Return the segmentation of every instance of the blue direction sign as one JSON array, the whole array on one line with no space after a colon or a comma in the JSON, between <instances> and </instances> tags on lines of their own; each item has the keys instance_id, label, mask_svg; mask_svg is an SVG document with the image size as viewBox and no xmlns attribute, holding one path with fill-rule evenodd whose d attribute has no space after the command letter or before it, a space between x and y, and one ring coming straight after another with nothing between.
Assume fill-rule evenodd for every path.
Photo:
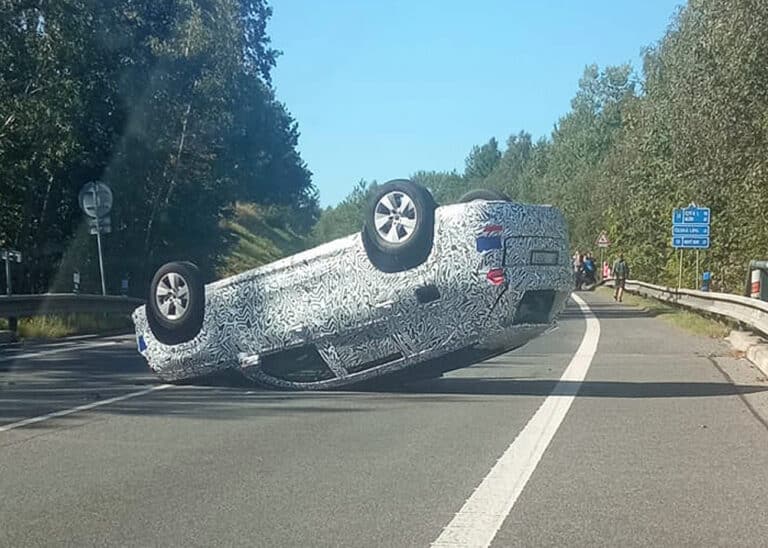
<instances>
[{"instance_id":1,"label":"blue direction sign","mask_svg":"<svg viewBox=\"0 0 768 548\"><path fill-rule=\"evenodd\" d=\"M673 247L677 248L700 249L708 249L710 246L710 241L709 237L680 237L676 236L672 238L672 243Z\"/></svg>"},{"instance_id":2,"label":"blue direction sign","mask_svg":"<svg viewBox=\"0 0 768 548\"><path fill-rule=\"evenodd\" d=\"M673 236L710 236L710 229L709 225L698 226L692 225L673 225Z\"/></svg>"},{"instance_id":3,"label":"blue direction sign","mask_svg":"<svg viewBox=\"0 0 768 548\"><path fill-rule=\"evenodd\" d=\"M686 208L677 208L673 210L672 221L673 221L672 242L673 247L677 248L698 249L706 249L710 247L710 231L711 213L709 208L699 207L692 205Z\"/></svg>"},{"instance_id":4,"label":"blue direction sign","mask_svg":"<svg viewBox=\"0 0 768 548\"><path fill-rule=\"evenodd\" d=\"M710 209L706 208L692 207L690 206L686 208L677 208L673 210L673 225L684 224L710 224Z\"/></svg>"}]
</instances>

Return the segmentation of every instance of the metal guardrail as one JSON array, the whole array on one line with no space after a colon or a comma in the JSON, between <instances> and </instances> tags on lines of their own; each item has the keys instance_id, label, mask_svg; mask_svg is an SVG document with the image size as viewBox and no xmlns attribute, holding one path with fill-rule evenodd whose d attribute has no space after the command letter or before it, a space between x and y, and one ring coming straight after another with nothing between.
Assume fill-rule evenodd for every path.
<instances>
[{"instance_id":1,"label":"metal guardrail","mask_svg":"<svg viewBox=\"0 0 768 548\"><path fill-rule=\"evenodd\" d=\"M677 289L651 284L637 280L626 280L625 291L692 309L724 317L736 321L764 334L768 335L768 302L757 299L732 294L683 289ZM613 286L613 280L606 280L605 285Z\"/></svg>"},{"instance_id":2,"label":"metal guardrail","mask_svg":"<svg viewBox=\"0 0 768 548\"><path fill-rule=\"evenodd\" d=\"M119 296L108 296L84 294L66 294L54 293L52 294L16 295L0 296L0 317L14 318L40 316L52 314L95 313L128 314L138 307L144 304L143 300L135 298Z\"/></svg>"}]
</instances>

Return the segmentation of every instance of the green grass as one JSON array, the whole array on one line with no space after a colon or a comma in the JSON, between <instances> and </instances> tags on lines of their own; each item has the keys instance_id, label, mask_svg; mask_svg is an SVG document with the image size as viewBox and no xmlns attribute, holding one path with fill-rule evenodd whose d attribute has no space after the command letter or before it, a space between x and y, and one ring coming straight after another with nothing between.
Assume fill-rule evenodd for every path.
<instances>
[{"instance_id":1,"label":"green grass","mask_svg":"<svg viewBox=\"0 0 768 548\"><path fill-rule=\"evenodd\" d=\"M31 338L54 339L73 335L103 333L123 329L128 330L133 326L129 316L97 314L71 314L69 315L56 315L27 318L20 318L18 325L18 333L21 338ZM0 330L8 328L7 321L3 318L0 322Z\"/></svg>"},{"instance_id":2,"label":"green grass","mask_svg":"<svg viewBox=\"0 0 768 548\"><path fill-rule=\"evenodd\" d=\"M678 327L698 335L714 338L723 338L728 335L733 328L733 325L710 316L648 298L642 297L625 292L623 298L623 303L645 310L650 314ZM613 297L613 289L604 287L599 289L603 294Z\"/></svg>"},{"instance_id":3,"label":"green grass","mask_svg":"<svg viewBox=\"0 0 768 548\"><path fill-rule=\"evenodd\" d=\"M305 239L288 228L280 225L279 216L270 213L269 209L253 204L239 202L236 206L234 219L226 222L225 227L235 239L236 243L219 270L218 275L224 277L236 274L274 261L302 250L306 247Z\"/></svg>"}]
</instances>

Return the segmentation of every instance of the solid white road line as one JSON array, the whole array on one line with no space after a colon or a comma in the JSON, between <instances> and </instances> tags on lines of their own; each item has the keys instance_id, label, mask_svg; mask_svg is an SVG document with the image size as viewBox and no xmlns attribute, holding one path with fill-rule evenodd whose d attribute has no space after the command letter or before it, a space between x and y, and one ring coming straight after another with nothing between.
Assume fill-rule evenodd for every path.
<instances>
[{"instance_id":1,"label":"solid white road line","mask_svg":"<svg viewBox=\"0 0 768 548\"><path fill-rule=\"evenodd\" d=\"M53 349L13 355L4 357L0 357L0 363L4 362L21 360L25 359L41 357L49 355L71 351L86 350L106 346L112 346L116 344L119 344L124 341L113 341L85 344L79 344L72 346L61 347Z\"/></svg>"},{"instance_id":2,"label":"solid white road line","mask_svg":"<svg viewBox=\"0 0 768 548\"><path fill-rule=\"evenodd\" d=\"M507 449L463 506L431 546L486 547L490 545L520 495L562 422L575 398L576 391L566 390L564 383L582 385L597 349L600 333L600 323L580 296L572 295L573 300L577 303L586 319L586 329L580 345L557 385L518 436Z\"/></svg>"},{"instance_id":3,"label":"solid white road line","mask_svg":"<svg viewBox=\"0 0 768 548\"><path fill-rule=\"evenodd\" d=\"M92 409L102 406L137 397L172 387L174 385L168 384L163 384L150 387L150 388L95 402L35 417L4 425L0 425L0 433L27 426L45 421L51 419L57 418Z\"/></svg>"}]
</instances>

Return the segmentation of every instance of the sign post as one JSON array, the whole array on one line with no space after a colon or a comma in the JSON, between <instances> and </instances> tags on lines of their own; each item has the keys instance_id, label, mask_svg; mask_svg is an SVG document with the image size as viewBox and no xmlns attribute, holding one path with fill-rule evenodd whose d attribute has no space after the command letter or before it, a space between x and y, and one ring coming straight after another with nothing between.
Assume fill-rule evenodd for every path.
<instances>
[{"instance_id":1,"label":"sign post","mask_svg":"<svg viewBox=\"0 0 768 548\"><path fill-rule=\"evenodd\" d=\"M18 263L22 263L22 255L18 250L10 249L2 249L0 252L0 256L5 262L6 295L12 295L12 282L11 269L10 265L13 260ZM14 316L7 317L8 329L12 332L16 333L18 326L18 318Z\"/></svg>"},{"instance_id":2,"label":"sign post","mask_svg":"<svg viewBox=\"0 0 768 548\"><path fill-rule=\"evenodd\" d=\"M91 218L90 224L91 228L91 233L96 235L97 239L98 256L101 282L102 295L106 295L106 288L103 261L103 257L101 237L102 232L105 233L111 231L106 228L111 226L109 219L107 215L111 210L113 199L112 191L106 184L97 181L86 183L82 188L79 195L79 202L81 208L87 216Z\"/></svg>"},{"instance_id":3,"label":"sign post","mask_svg":"<svg viewBox=\"0 0 768 548\"><path fill-rule=\"evenodd\" d=\"M13 260L18 263L22 263L22 254L18 250L10 249L0 250L0 258L4 259L5 265L6 295L12 295L12 282L11 269L10 265Z\"/></svg>"},{"instance_id":4,"label":"sign post","mask_svg":"<svg viewBox=\"0 0 768 548\"><path fill-rule=\"evenodd\" d=\"M700 250L696 249L696 276L695 280L694 289L699 289L699 268L700 264L699 259L699 254Z\"/></svg>"},{"instance_id":5,"label":"sign post","mask_svg":"<svg viewBox=\"0 0 768 548\"><path fill-rule=\"evenodd\" d=\"M6 290L6 295L11 295L12 291L12 281L10 267L10 261L7 255L8 251L4 251L5 268Z\"/></svg>"},{"instance_id":6,"label":"sign post","mask_svg":"<svg viewBox=\"0 0 768 548\"><path fill-rule=\"evenodd\" d=\"M710 248L710 231L711 213L709 208L699 207L695 204L691 203L687 208L673 208L672 219L672 246L679 250L679 264L678 289L682 286L683 249L697 249L696 264L696 285L698 285L699 265L699 250Z\"/></svg>"},{"instance_id":7,"label":"sign post","mask_svg":"<svg viewBox=\"0 0 768 548\"><path fill-rule=\"evenodd\" d=\"M603 254L604 250L610 246L610 241L606 233L602 231L599 236L595 243L600 250L600 272L603 273Z\"/></svg>"},{"instance_id":8,"label":"sign post","mask_svg":"<svg viewBox=\"0 0 768 548\"><path fill-rule=\"evenodd\" d=\"M103 264L103 256L101 240L101 233L99 225L99 220L97 216L96 221L96 233L98 253L100 276L102 292L102 295L106 295L105 282L105 278ZM98 200L96 197L93 199ZM94 191L94 197L96 194Z\"/></svg>"}]
</instances>

